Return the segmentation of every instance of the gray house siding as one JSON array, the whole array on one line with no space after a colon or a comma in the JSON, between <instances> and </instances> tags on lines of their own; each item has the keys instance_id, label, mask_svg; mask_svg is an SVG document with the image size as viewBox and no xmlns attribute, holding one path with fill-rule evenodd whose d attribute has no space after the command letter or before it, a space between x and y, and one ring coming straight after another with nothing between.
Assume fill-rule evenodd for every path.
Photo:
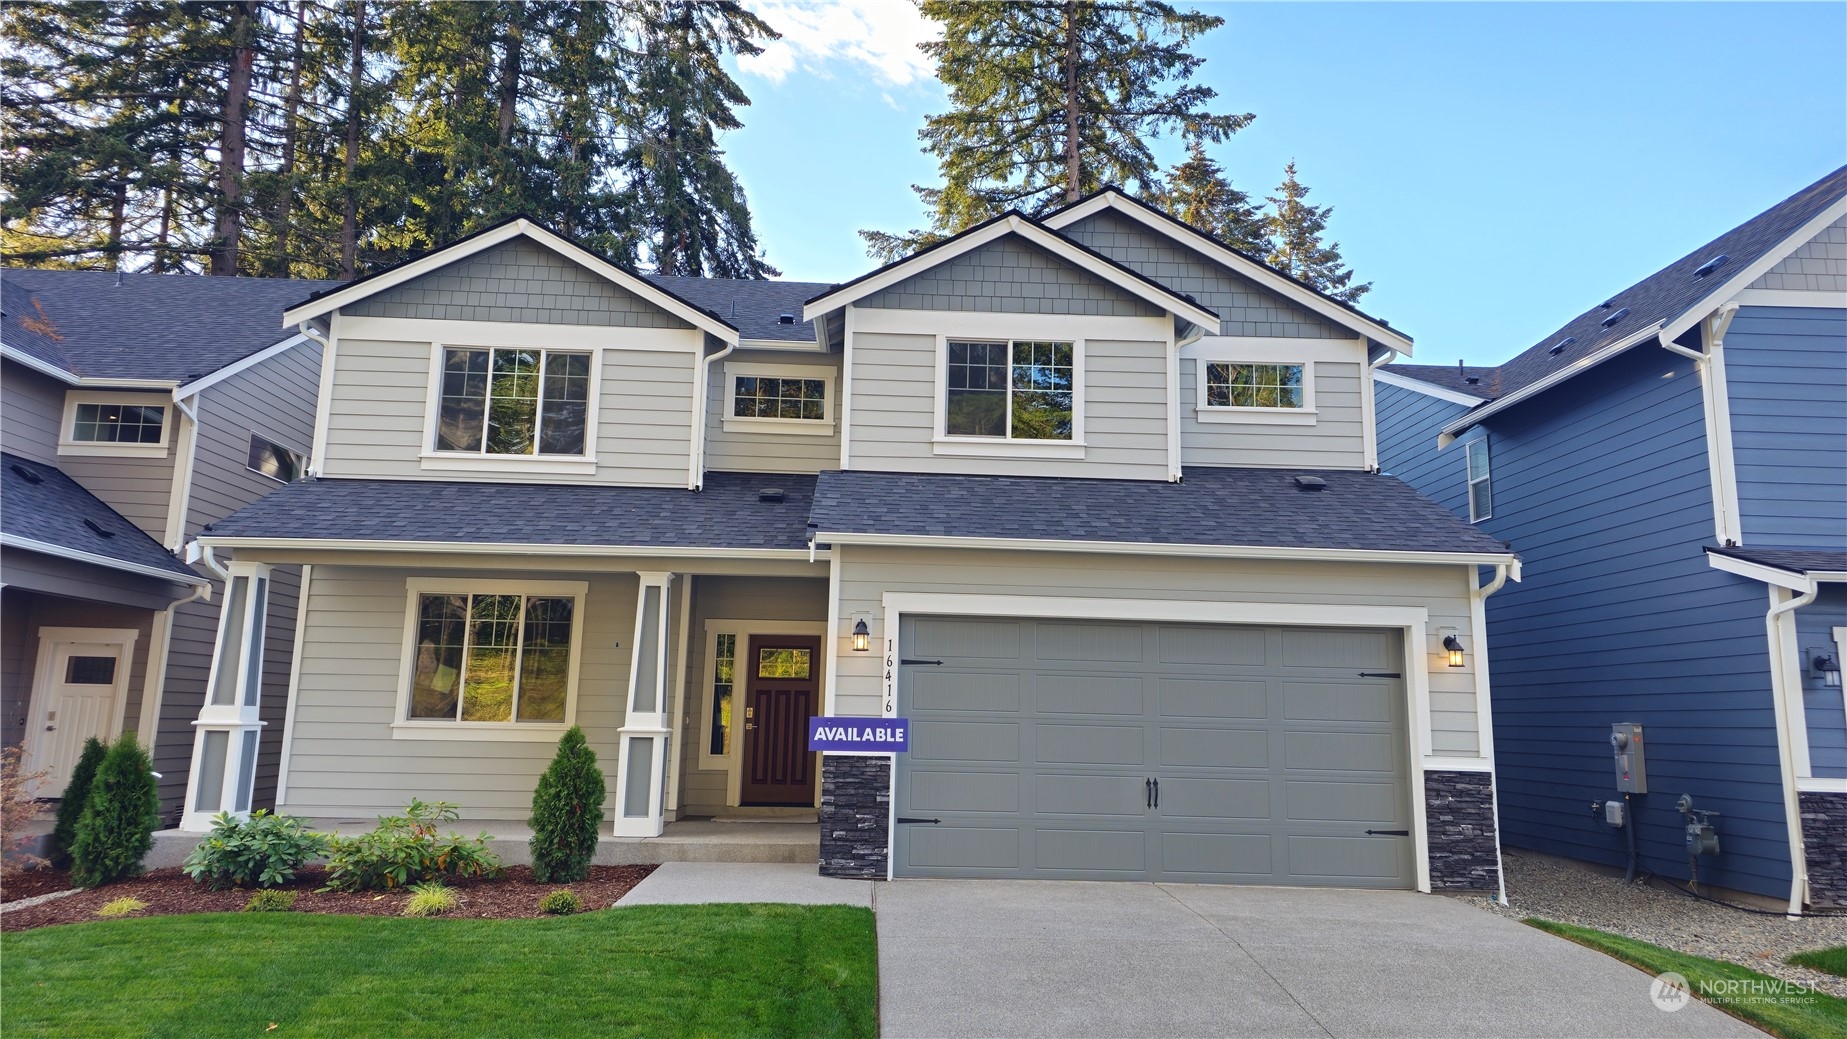
<instances>
[{"instance_id":1,"label":"gray house siding","mask_svg":"<svg viewBox=\"0 0 1847 1039\"><path fill-rule=\"evenodd\" d=\"M869 308L1076 315L1161 316L1163 310L1059 259L1042 249L1010 235L987 244L859 300L855 305Z\"/></svg>"},{"instance_id":2,"label":"gray house siding","mask_svg":"<svg viewBox=\"0 0 1847 1039\"><path fill-rule=\"evenodd\" d=\"M1740 513L1745 544L1840 550L1847 546L1847 309L1745 307L1739 310L1723 342Z\"/></svg>"},{"instance_id":3,"label":"gray house siding","mask_svg":"<svg viewBox=\"0 0 1847 1039\"><path fill-rule=\"evenodd\" d=\"M708 388L705 465L707 470L785 473L813 473L840 467L840 356L836 354L791 354L768 351L738 351L726 358L713 363ZM831 367L836 371L832 388L834 419L826 435L725 429L727 382L726 365L747 363Z\"/></svg>"},{"instance_id":4,"label":"gray house siding","mask_svg":"<svg viewBox=\"0 0 1847 1039\"><path fill-rule=\"evenodd\" d=\"M58 451L67 387L53 378L12 363L6 363L0 398L0 439L8 451L59 468L123 516L155 538L164 542L177 446L171 443L164 457L133 456L60 455ZM167 393L148 393L147 402L166 405L170 442L177 437L176 409Z\"/></svg>"},{"instance_id":5,"label":"gray house siding","mask_svg":"<svg viewBox=\"0 0 1847 1039\"><path fill-rule=\"evenodd\" d=\"M5 692L5 702L0 704L0 747L17 747L24 736L28 718L30 696L36 663L36 647L27 644L35 641L31 636L31 610L34 598L30 593L15 590L0 590L0 691Z\"/></svg>"},{"instance_id":6,"label":"gray house siding","mask_svg":"<svg viewBox=\"0 0 1847 1039\"><path fill-rule=\"evenodd\" d=\"M344 307L343 313L362 316L688 329L693 326L533 241L515 239L416 278L400 286Z\"/></svg>"},{"instance_id":7,"label":"gray house siding","mask_svg":"<svg viewBox=\"0 0 1847 1039\"><path fill-rule=\"evenodd\" d=\"M56 452L66 388L58 381L9 360L0 364L0 439L7 451L41 463L55 466L60 463Z\"/></svg>"},{"instance_id":8,"label":"gray house siding","mask_svg":"<svg viewBox=\"0 0 1847 1039\"><path fill-rule=\"evenodd\" d=\"M1364 418L1362 407L1362 367L1359 363L1316 362L1313 367L1317 416L1313 425L1242 424L1201 422L1197 417L1197 364L1190 358L1183 358L1180 367L1181 434L1183 466L1252 466L1360 469L1365 467Z\"/></svg>"},{"instance_id":9,"label":"gray house siding","mask_svg":"<svg viewBox=\"0 0 1847 1039\"><path fill-rule=\"evenodd\" d=\"M1797 612L1796 619L1798 659L1800 663L1801 687L1812 774L1818 777L1847 778L1847 710L1843 703L1843 687L1830 687L1808 666L1815 653L1840 654L1832 629L1847 626L1847 587L1836 584L1824 584L1815 602Z\"/></svg>"},{"instance_id":10,"label":"gray house siding","mask_svg":"<svg viewBox=\"0 0 1847 1039\"><path fill-rule=\"evenodd\" d=\"M132 651L120 731L109 732L109 740L136 728L144 695L154 611L104 602L74 600L60 595L34 592L12 585L10 581L0 599L0 637L7 644L0 648L0 679L9 694L0 708L0 746L14 746L34 735L26 730L30 709L30 696L35 682L41 629L48 627L108 628L131 629L138 633Z\"/></svg>"},{"instance_id":11,"label":"gray house siding","mask_svg":"<svg viewBox=\"0 0 1847 1039\"><path fill-rule=\"evenodd\" d=\"M1460 517L1468 518L1466 451L1460 443L1487 435L1480 427L1457 439L1458 443L1439 452L1435 443L1442 428L1469 409L1463 405L1393 385L1375 381L1378 456L1381 471L1401 479Z\"/></svg>"},{"instance_id":12,"label":"gray house siding","mask_svg":"<svg viewBox=\"0 0 1847 1039\"><path fill-rule=\"evenodd\" d=\"M1765 289L1847 293L1847 217L1832 224L1754 282L1750 288Z\"/></svg>"}]
</instances>

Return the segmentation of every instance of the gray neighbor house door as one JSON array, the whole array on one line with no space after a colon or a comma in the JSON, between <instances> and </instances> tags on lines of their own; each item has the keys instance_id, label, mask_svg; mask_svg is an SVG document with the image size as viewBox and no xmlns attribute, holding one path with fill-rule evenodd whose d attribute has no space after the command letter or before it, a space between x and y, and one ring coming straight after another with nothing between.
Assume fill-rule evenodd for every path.
<instances>
[{"instance_id":1,"label":"gray neighbor house door","mask_svg":"<svg viewBox=\"0 0 1847 1039\"><path fill-rule=\"evenodd\" d=\"M894 817L895 876L1153 880L1394 888L1414 887L1406 700L1400 633L1388 630L1226 626L907 615L902 622L898 712L911 721L910 751L898 756Z\"/></svg>"}]
</instances>

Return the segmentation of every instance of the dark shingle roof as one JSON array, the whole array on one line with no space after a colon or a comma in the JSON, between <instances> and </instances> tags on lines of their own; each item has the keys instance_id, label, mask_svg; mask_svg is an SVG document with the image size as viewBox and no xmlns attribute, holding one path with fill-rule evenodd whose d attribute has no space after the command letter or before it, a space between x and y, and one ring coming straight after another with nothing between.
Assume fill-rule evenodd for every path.
<instances>
[{"instance_id":1,"label":"dark shingle roof","mask_svg":"<svg viewBox=\"0 0 1847 1039\"><path fill-rule=\"evenodd\" d=\"M159 543L55 467L31 461L9 453L0 453L0 499L5 502L0 514L0 531L9 539L19 538L168 572L176 582L201 583L200 577Z\"/></svg>"},{"instance_id":2,"label":"dark shingle roof","mask_svg":"<svg viewBox=\"0 0 1847 1039\"><path fill-rule=\"evenodd\" d=\"M281 313L313 290L339 284L322 281L167 274L121 274L99 271L5 269L0 271L5 317L0 332L5 344L78 376L102 379L169 379L183 383L202 377L287 338Z\"/></svg>"},{"instance_id":3,"label":"dark shingle roof","mask_svg":"<svg viewBox=\"0 0 1847 1039\"><path fill-rule=\"evenodd\" d=\"M1499 367L1470 371L1484 376L1476 388L1457 387L1435 372L1455 370L1423 365L1388 365L1384 370L1486 398L1503 397L1539 381L1592 354L1659 322L1670 322L1681 317L1743 269L1751 265L1847 194L1847 166L1843 166L1779 203L1691 252L1641 281L1604 299ZM1707 262L1722 255L1729 258L1705 277L1696 277L1694 272ZM1630 312L1606 328L1601 323L1625 308ZM1570 337L1576 339L1555 356L1550 350Z\"/></svg>"},{"instance_id":4,"label":"dark shingle roof","mask_svg":"<svg viewBox=\"0 0 1847 1039\"><path fill-rule=\"evenodd\" d=\"M1384 366L1382 370L1418 380L1437 387L1489 401L1499 394L1500 370L1493 367L1392 364Z\"/></svg>"},{"instance_id":5,"label":"dark shingle roof","mask_svg":"<svg viewBox=\"0 0 1847 1039\"><path fill-rule=\"evenodd\" d=\"M459 543L756 549L804 549L807 544L807 522L815 479L812 475L716 473L708 473L704 491L664 488L330 479L299 482L284 487L205 529L213 537L314 539ZM774 487L785 491L781 504L759 501L759 490Z\"/></svg>"},{"instance_id":6,"label":"dark shingle roof","mask_svg":"<svg viewBox=\"0 0 1847 1039\"><path fill-rule=\"evenodd\" d=\"M1228 468L1189 468L1182 483L1054 478L842 472L822 473L816 489L813 522L819 532L1251 547L1346 549L1375 551L1510 553L1504 545L1393 478L1354 471ZM1297 476L1319 478L1326 489L1304 490L1296 483Z\"/></svg>"},{"instance_id":7,"label":"dark shingle roof","mask_svg":"<svg viewBox=\"0 0 1847 1039\"><path fill-rule=\"evenodd\" d=\"M1826 550L1762 547L1709 547L1707 552L1798 574L1814 572L1847 572L1847 550Z\"/></svg>"},{"instance_id":8,"label":"dark shingle roof","mask_svg":"<svg viewBox=\"0 0 1847 1039\"><path fill-rule=\"evenodd\" d=\"M738 328L742 339L813 343L815 339L812 323L802 320L803 302L829 287L824 283L787 281L645 275L646 280L726 320ZM779 315L791 314L796 320L788 325L779 323Z\"/></svg>"}]
</instances>

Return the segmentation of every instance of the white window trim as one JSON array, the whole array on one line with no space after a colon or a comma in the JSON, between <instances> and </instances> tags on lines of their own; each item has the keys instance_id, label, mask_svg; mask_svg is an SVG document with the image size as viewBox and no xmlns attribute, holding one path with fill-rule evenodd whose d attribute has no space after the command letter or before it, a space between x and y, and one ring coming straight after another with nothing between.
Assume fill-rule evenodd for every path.
<instances>
[{"instance_id":1,"label":"white window trim","mask_svg":"<svg viewBox=\"0 0 1847 1039\"><path fill-rule=\"evenodd\" d=\"M723 427L727 432L767 432L785 434L831 436L834 430L836 389L838 370L830 366L793 365L753 362L728 362L724 364ZM824 381L824 417L819 420L735 416L736 380L741 377L800 379L816 379Z\"/></svg>"},{"instance_id":2,"label":"white window trim","mask_svg":"<svg viewBox=\"0 0 1847 1039\"><path fill-rule=\"evenodd\" d=\"M1280 424L1297 425L1313 425L1317 422L1315 361L1276 357L1254 358L1222 356L1220 351L1202 351L1195 359L1196 420L1203 423ZM1208 404L1207 383L1208 366L1213 364L1256 364L1298 366L1302 368L1303 406L1299 408L1283 408L1240 406L1214 406Z\"/></svg>"},{"instance_id":3,"label":"white window trim","mask_svg":"<svg viewBox=\"0 0 1847 1039\"><path fill-rule=\"evenodd\" d=\"M411 577L406 580L405 620L396 703L391 727L393 739L521 742L556 742L569 727L575 725L588 582L481 580L466 578ZM510 595L572 597L574 601L564 720L557 722L473 722L411 719L409 715L421 594Z\"/></svg>"},{"instance_id":4,"label":"white window trim","mask_svg":"<svg viewBox=\"0 0 1847 1039\"><path fill-rule=\"evenodd\" d=\"M1080 459L1084 457L1086 442L1086 338L1049 332L1040 337L1029 335L1001 335L973 332L965 334L937 334L933 401L934 417L933 449L935 454L980 457L1047 458ZM1005 342L1009 344L1009 372L1011 368L1011 345L1021 341L1071 342L1073 354L1073 431L1070 440L1036 440L1007 437L978 437L949 435L946 429L947 360L948 344L951 339L967 342Z\"/></svg>"},{"instance_id":5,"label":"white window trim","mask_svg":"<svg viewBox=\"0 0 1847 1039\"><path fill-rule=\"evenodd\" d=\"M723 771L727 773L726 806L737 807L741 801L742 743L741 732L734 732L729 754L713 755L709 750L711 694L717 635L734 633L740 641L739 657L744 656L751 638L761 636L821 636L824 643L822 660L817 662L822 686L819 704L826 705L828 673L824 664L829 656L825 649L827 626L825 622L785 621L754 619L707 619L705 626L701 687L695 691L704 728L688 736L699 748L699 769L703 771ZM733 681L734 711L744 692L744 683Z\"/></svg>"},{"instance_id":6,"label":"white window trim","mask_svg":"<svg viewBox=\"0 0 1847 1039\"><path fill-rule=\"evenodd\" d=\"M1478 523L1493 517L1492 486L1492 469L1491 450L1485 436L1467 442L1463 456L1465 472L1465 494L1468 503L1470 523ZM1486 460L1487 474L1478 480L1473 477L1471 462L1476 445L1480 445ZM1478 514L1476 508L1474 488L1479 483L1487 483L1489 487L1489 498L1487 512Z\"/></svg>"},{"instance_id":7,"label":"white window trim","mask_svg":"<svg viewBox=\"0 0 1847 1039\"><path fill-rule=\"evenodd\" d=\"M602 385L603 353L600 348L557 347L540 344L499 342L493 343L433 341L431 345L430 371L426 391L426 410L420 459L423 470L477 472L594 475L597 470L596 450ZM476 350L527 350L587 354L590 360L590 381L585 422L585 453L580 455L515 455L437 450L435 446L440 417L444 350L449 348Z\"/></svg>"},{"instance_id":8,"label":"white window trim","mask_svg":"<svg viewBox=\"0 0 1847 1039\"><path fill-rule=\"evenodd\" d=\"M71 456L166 457L172 436L174 406L169 394L118 392L71 389L66 394L59 432L58 455ZM161 439L156 443L114 443L76 440L73 436L77 410L79 404L118 404L160 407L163 413Z\"/></svg>"},{"instance_id":9,"label":"white window trim","mask_svg":"<svg viewBox=\"0 0 1847 1039\"><path fill-rule=\"evenodd\" d=\"M308 478L312 463L312 457L309 453L284 442L276 437L259 430L250 430L250 437L264 440L275 446L297 455L302 459L301 474L302 479ZM248 465L248 447L247 447L245 469L259 476L281 484L286 485L289 481L282 481Z\"/></svg>"}]
</instances>

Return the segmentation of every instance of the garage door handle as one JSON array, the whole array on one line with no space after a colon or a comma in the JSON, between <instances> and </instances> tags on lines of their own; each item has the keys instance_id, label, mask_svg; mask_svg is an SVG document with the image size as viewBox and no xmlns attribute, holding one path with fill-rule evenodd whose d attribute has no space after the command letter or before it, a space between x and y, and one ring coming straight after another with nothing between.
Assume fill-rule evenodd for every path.
<instances>
[{"instance_id":1,"label":"garage door handle","mask_svg":"<svg viewBox=\"0 0 1847 1039\"><path fill-rule=\"evenodd\" d=\"M1153 781L1153 807L1158 809L1160 801L1159 786L1159 781L1157 777Z\"/></svg>"},{"instance_id":2,"label":"garage door handle","mask_svg":"<svg viewBox=\"0 0 1847 1039\"><path fill-rule=\"evenodd\" d=\"M1402 678L1402 674L1396 672L1386 673L1360 672L1357 677L1368 678L1377 678L1398 679Z\"/></svg>"},{"instance_id":3,"label":"garage door handle","mask_svg":"<svg viewBox=\"0 0 1847 1039\"><path fill-rule=\"evenodd\" d=\"M893 821L898 824L939 824L941 819L933 818L907 817L898 817Z\"/></svg>"},{"instance_id":4,"label":"garage door handle","mask_svg":"<svg viewBox=\"0 0 1847 1039\"><path fill-rule=\"evenodd\" d=\"M1379 830L1369 829L1364 832L1368 835L1409 836L1409 830Z\"/></svg>"},{"instance_id":5,"label":"garage door handle","mask_svg":"<svg viewBox=\"0 0 1847 1039\"><path fill-rule=\"evenodd\" d=\"M939 666L943 664L943 660L911 659L906 658L899 661L901 665L909 666L916 665L924 665Z\"/></svg>"},{"instance_id":6,"label":"garage door handle","mask_svg":"<svg viewBox=\"0 0 1847 1039\"><path fill-rule=\"evenodd\" d=\"M1153 780L1150 778L1145 778L1144 782L1145 800L1145 807L1150 808L1154 807Z\"/></svg>"}]
</instances>

